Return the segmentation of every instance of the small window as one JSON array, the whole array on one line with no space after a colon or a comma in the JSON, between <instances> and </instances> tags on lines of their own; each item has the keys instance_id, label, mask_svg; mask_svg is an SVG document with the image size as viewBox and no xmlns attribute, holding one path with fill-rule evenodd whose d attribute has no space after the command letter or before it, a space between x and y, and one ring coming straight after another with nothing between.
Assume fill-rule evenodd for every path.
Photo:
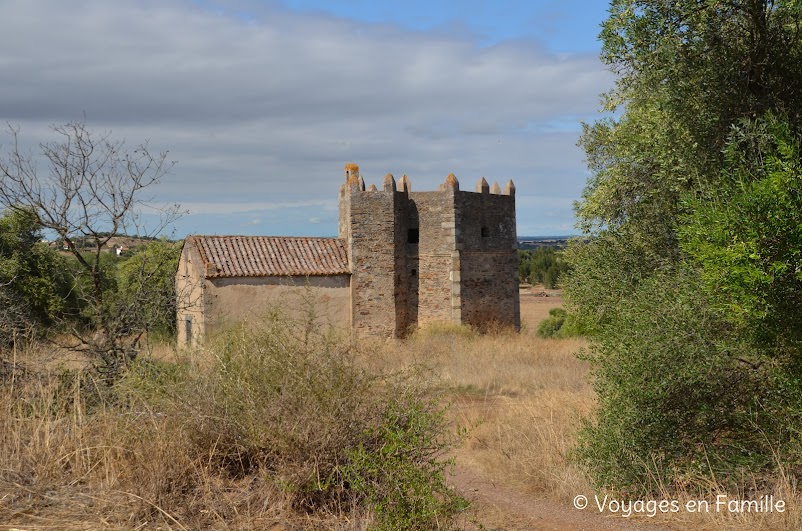
<instances>
[{"instance_id":1,"label":"small window","mask_svg":"<svg viewBox=\"0 0 802 531\"><path fill-rule=\"evenodd\" d=\"M419 229L417 228L410 228L412 229L408 229L408 240L407 240L409 244L415 244L419 243Z\"/></svg>"},{"instance_id":2,"label":"small window","mask_svg":"<svg viewBox=\"0 0 802 531\"><path fill-rule=\"evenodd\" d=\"M413 277L417 276L417 270L415 269L411 269L410 276Z\"/></svg>"},{"instance_id":3,"label":"small window","mask_svg":"<svg viewBox=\"0 0 802 531\"><path fill-rule=\"evenodd\" d=\"M188 346L192 346L193 342L193 318L190 314L185 317L185 328L186 342Z\"/></svg>"},{"instance_id":4,"label":"small window","mask_svg":"<svg viewBox=\"0 0 802 531\"><path fill-rule=\"evenodd\" d=\"M488 237L489 237L489 228L487 227L482 227L481 230L481 237L485 238Z\"/></svg>"}]
</instances>

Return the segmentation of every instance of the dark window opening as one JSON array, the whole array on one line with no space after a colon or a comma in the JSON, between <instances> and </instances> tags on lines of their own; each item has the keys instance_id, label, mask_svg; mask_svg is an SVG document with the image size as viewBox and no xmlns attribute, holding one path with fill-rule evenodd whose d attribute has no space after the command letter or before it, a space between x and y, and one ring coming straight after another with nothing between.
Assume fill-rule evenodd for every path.
<instances>
[{"instance_id":1,"label":"dark window opening","mask_svg":"<svg viewBox=\"0 0 802 531\"><path fill-rule=\"evenodd\" d=\"M412 229L408 229L408 238L407 240L409 244L415 244L419 243L419 229L417 228L410 228Z\"/></svg>"},{"instance_id":2,"label":"dark window opening","mask_svg":"<svg viewBox=\"0 0 802 531\"><path fill-rule=\"evenodd\" d=\"M416 269L412 269L410 274L411 274L412 277L415 277L417 275L417 271Z\"/></svg>"},{"instance_id":3,"label":"dark window opening","mask_svg":"<svg viewBox=\"0 0 802 531\"><path fill-rule=\"evenodd\" d=\"M487 227L482 227L481 230L481 237L489 237L489 228Z\"/></svg>"},{"instance_id":4,"label":"dark window opening","mask_svg":"<svg viewBox=\"0 0 802 531\"><path fill-rule=\"evenodd\" d=\"M192 347L193 341L193 319L191 315L187 315L185 318L185 332L187 344Z\"/></svg>"}]
</instances>

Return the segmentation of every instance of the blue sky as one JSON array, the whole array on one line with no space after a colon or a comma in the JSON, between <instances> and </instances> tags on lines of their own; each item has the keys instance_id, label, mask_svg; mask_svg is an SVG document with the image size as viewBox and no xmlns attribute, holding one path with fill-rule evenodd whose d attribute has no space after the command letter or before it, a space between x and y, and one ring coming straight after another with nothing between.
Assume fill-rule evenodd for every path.
<instances>
[{"instance_id":1,"label":"blue sky","mask_svg":"<svg viewBox=\"0 0 802 531\"><path fill-rule=\"evenodd\" d=\"M603 1L582 0L566 2L549 0L509 1L463 1L447 0L435 1L417 0L386 2L363 0L343 1L288 0L282 4L290 9L311 12L320 12L369 24L392 24L406 29L424 32L437 32L467 37L481 47L516 39L531 39L556 52L597 52L599 48L597 37L599 25L607 13L607 4Z\"/></svg>"},{"instance_id":2,"label":"blue sky","mask_svg":"<svg viewBox=\"0 0 802 531\"><path fill-rule=\"evenodd\" d=\"M34 150L37 143L51 139L47 125L85 118L90 127L125 139L131 147L147 139L151 147L167 150L178 163L152 194L156 202L181 204L188 213L174 226L175 234L336 235L337 195L346 162L357 162L367 183L380 183L386 173L410 175L414 191L433 190L453 171L467 191L484 175L489 182L515 180L519 235L547 235L575 233L572 207L588 176L577 141L581 122L598 119L599 97L614 81L597 58L600 46L596 38L607 7L604 1L420 1L392 2L296 0L275 1L233 0L0 0L0 119L19 127L25 145Z\"/></svg>"}]
</instances>

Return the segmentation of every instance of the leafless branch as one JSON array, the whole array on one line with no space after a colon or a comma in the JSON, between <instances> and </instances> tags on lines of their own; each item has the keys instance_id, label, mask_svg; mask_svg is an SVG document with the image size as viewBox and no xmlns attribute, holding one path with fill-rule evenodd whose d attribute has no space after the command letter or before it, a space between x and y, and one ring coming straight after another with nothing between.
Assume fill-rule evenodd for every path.
<instances>
[{"instance_id":1,"label":"leafless branch","mask_svg":"<svg viewBox=\"0 0 802 531\"><path fill-rule=\"evenodd\" d=\"M147 232L139 220L141 207L148 205L142 192L158 183L175 164L167 160L167 152L152 152L146 142L131 151L127 150L124 141L113 139L109 132L96 133L88 129L83 120L50 127L58 139L40 144L41 154L39 158L23 151L20 145L19 129L9 124L6 130L11 142L0 158L0 209L31 210L42 228L56 233L79 265L75 286L91 310L91 328L86 332L76 327L73 332L83 348L93 352L111 366L120 358L124 361L134 356L134 348L145 330L140 319L135 319L137 307L145 302L138 296L133 296L127 308L123 303L108 304L105 299L106 283L101 262L101 254L112 238L120 235L147 237L159 234L180 216L177 205L159 208L159 221ZM77 243L79 239L93 243L90 249L81 248ZM47 164L47 171L40 171L36 163ZM80 287L88 283L89 291Z\"/></svg>"}]
</instances>

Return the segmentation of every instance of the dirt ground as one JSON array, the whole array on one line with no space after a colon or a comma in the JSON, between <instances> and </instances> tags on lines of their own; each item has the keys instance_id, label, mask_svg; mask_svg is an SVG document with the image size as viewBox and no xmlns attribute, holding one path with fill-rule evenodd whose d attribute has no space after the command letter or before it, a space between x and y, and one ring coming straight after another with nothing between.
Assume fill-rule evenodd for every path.
<instances>
[{"instance_id":1,"label":"dirt ground","mask_svg":"<svg viewBox=\"0 0 802 531\"><path fill-rule=\"evenodd\" d=\"M521 312L522 332L526 334L535 334L538 324L547 317L550 309L563 306L563 302L561 290L551 289L546 289L541 286L535 286L523 285L520 289L520 306Z\"/></svg>"},{"instance_id":2,"label":"dirt ground","mask_svg":"<svg viewBox=\"0 0 802 531\"><path fill-rule=\"evenodd\" d=\"M598 530L659 531L671 528L650 524L646 522L605 515L598 512L593 501L583 510L579 510L568 504L518 492L513 489L496 484L463 468L458 465L450 478L450 483L466 498L471 502L470 514L463 524L463 529L473 531L482 529L504 531L542 530L563 531Z\"/></svg>"}]
</instances>

